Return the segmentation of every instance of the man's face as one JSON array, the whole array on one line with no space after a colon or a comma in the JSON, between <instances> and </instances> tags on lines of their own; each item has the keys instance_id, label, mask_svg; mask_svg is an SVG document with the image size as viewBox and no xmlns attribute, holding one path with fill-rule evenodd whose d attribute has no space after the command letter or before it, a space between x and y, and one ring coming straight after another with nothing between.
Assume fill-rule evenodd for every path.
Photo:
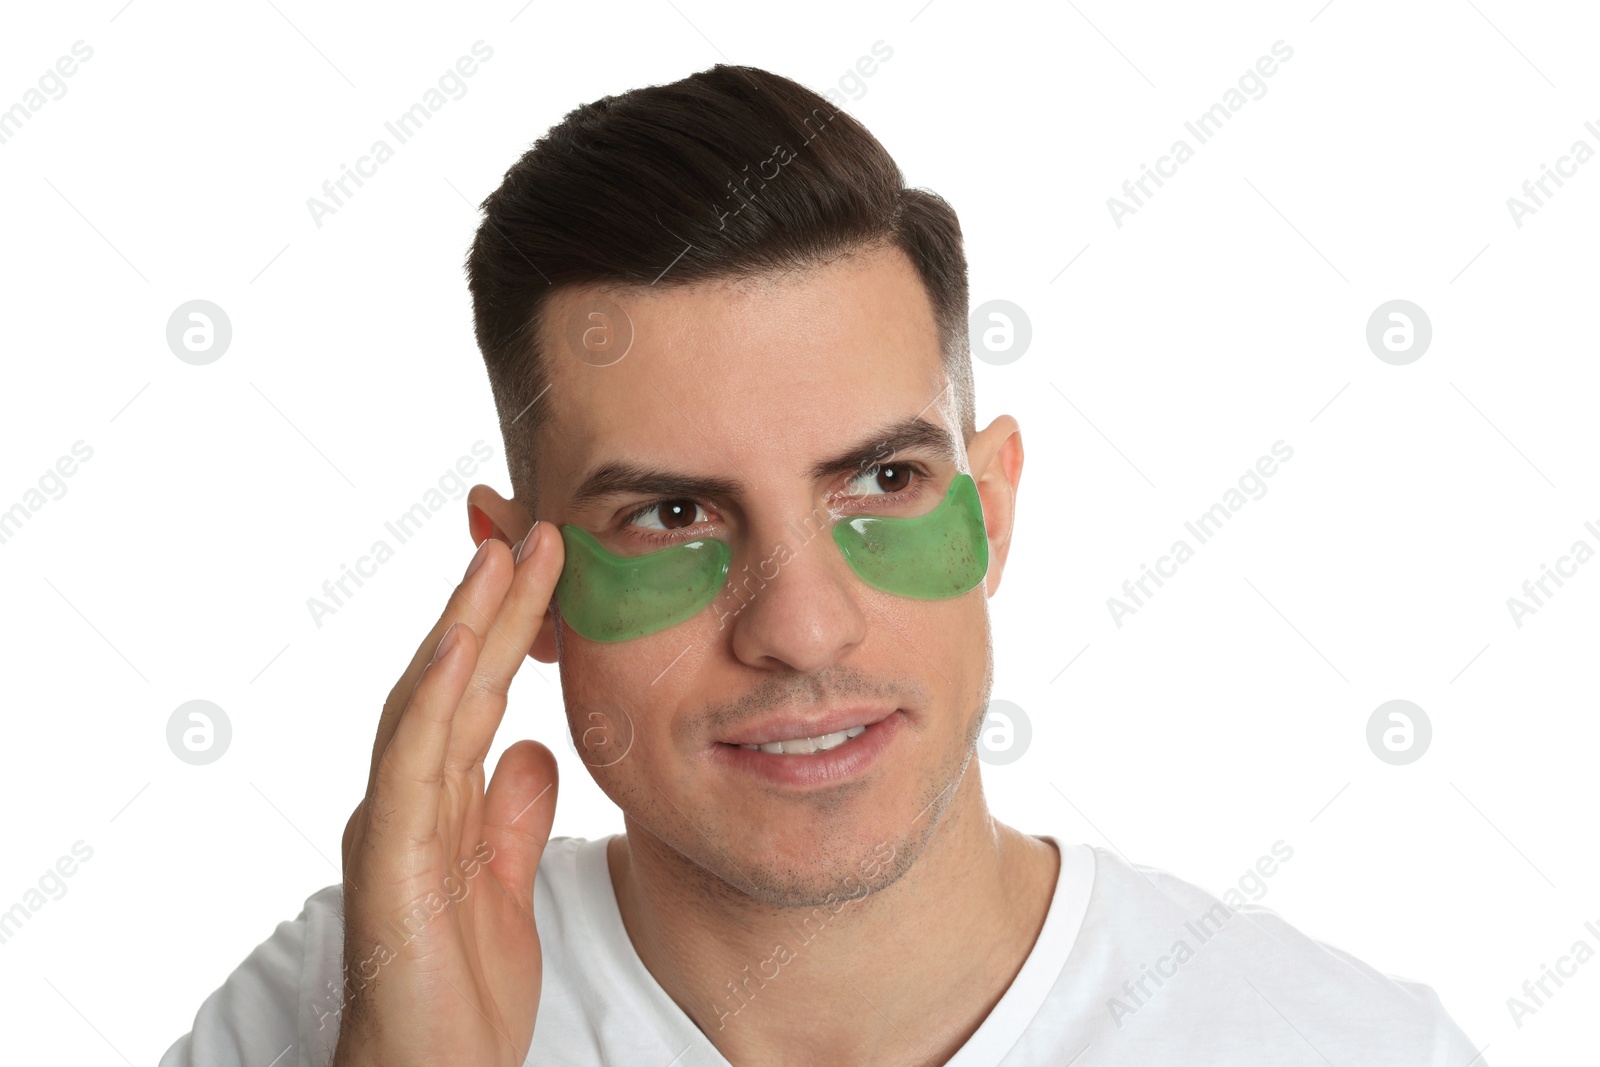
<instances>
[{"instance_id":1,"label":"man's face","mask_svg":"<svg viewBox=\"0 0 1600 1067\"><path fill-rule=\"evenodd\" d=\"M699 538L722 539L733 551L729 585L711 605L683 623L629 641L594 643L557 622L560 671L573 736L600 787L643 829L726 884L774 904L799 905L880 888L913 862L966 770L987 699L991 664L986 598L998 579L1005 552L993 553L986 583L942 601L914 599L874 590L850 568L831 536L839 516L916 517L937 507L958 470L978 479L992 540L1010 532L1010 490L991 472L996 447L980 434L969 462L927 292L902 252L860 251L826 266L749 281L624 290L564 289L547 306L551 418L538 430L539 519L586 529L611 553L630 557ZM577 358L565 338L603 296L631 319L632 342L624 358L606 367ZM812 754L769 753L740 746L820 735L865 725L838 747Z\"/></svg>"}]
</instances>

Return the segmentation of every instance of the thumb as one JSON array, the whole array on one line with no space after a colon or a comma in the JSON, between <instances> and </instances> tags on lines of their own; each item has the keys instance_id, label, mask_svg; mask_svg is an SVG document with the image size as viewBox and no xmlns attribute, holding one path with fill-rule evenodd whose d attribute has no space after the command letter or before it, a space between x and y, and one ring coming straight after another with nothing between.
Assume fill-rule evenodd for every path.
<instances>
[{"instance_id":1,"label":"thumb","mask_svg":"<svg viewBox=\"0 0 1600 1067\"><path fill-rule=\"evenodd\" d=\"M495 854L488 867L515 900L531 914L533 906L533 887L537 869L552 828L558 789L558 772L555 757L546 746L532 740L521 740L510 746L502 755L486 792L484 833Z\"/></svg>"}]
</instances>

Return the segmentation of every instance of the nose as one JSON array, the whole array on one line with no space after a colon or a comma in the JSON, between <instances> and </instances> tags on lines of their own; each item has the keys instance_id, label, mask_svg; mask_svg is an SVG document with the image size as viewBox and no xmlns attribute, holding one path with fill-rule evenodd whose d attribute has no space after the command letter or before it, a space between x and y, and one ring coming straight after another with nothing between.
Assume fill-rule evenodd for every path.
<instances>
[{"instance_id":1,"label":"nose","mask_svg":"<svg viewBox=\"0 0 1600 1067\"><path fill-rule=\"evenodd\" d=\"M752 559L741 563L729 574L729 586L724 595L723 623L732 628L732 652L741 662L765 670L786 668L799 672L813 672L838 663L865 638L866 620L857 601L856 579L841 556L831 536L831 521L808 521L798 530L792 523L778 536L751 539L750 543L774 546Z\"/></svg>"}]
</instances>

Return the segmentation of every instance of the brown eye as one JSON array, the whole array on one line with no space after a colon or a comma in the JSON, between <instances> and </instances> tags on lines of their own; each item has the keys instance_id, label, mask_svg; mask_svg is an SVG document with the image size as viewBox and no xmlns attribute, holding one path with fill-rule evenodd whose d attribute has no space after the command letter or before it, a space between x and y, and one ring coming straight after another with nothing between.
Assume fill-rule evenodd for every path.
<instances>
[{"instance_id":1,"label":"brown eye","mask_svg":"<svg viewBox=\"0 0 1600 1067\"><path fill-rule=\"evenodd\" d=\"M692 526L700 519L702 509L693 500L666 500L649 507L637 516L637 524L648 529L676 530Z\"/></svg>"},{"instance_id":2,"label":"brown eye","mask_svg":"<svg viewBox=\"0 0 1600 1067\"><path fill-rule=\"evenodd\" d=\"M903 493L913 484L919 473L915 466L906 464L892 464L887 463L867 468L852 478L847 488L849 495L859 497L893 495Z\"/></svg>"},{"instance_id":3,"label":"brown eye","mask_svg":"<svg viewBox=\"0 0 1600 1067\"><path fill-rule=\"evenodd\" d=\"M913 474L910 469L902 466L882 466L877 470L876 485L886 493L892 493L901 491L908 487Z\"/></svg>"}]
</instances>

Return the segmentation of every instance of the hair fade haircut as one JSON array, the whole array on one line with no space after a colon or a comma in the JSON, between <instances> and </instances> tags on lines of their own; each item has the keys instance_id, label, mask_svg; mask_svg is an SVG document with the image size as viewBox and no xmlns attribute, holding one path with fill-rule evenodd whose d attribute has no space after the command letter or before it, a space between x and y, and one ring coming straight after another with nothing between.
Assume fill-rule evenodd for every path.
<instances>
[{"instance_id":1,"label":"hair fade haircut","mask_svg":"<svg viewBox=\"0 0 1600 1067\"><path fill-rule=\"evenodd\" d=\"M530 510L536 507L534 438L552 410L538 341L557 339L543 321L550 296L563 287L586 284L679 286L716 278L745 277L814 267L859 249L892 244L909 256L929 295L964 437L974 433L974 390L968 338L968 279L961 231L954 208L933 192L908 188L892 156L865 127L817 93L787 78L753 67L721 64L670 84L640 88L577 107L537 141L506 173L502 184L480 204L484 217L466 259L475 330L495 399L515 496Z\"/></svg>"}]
</instances>

